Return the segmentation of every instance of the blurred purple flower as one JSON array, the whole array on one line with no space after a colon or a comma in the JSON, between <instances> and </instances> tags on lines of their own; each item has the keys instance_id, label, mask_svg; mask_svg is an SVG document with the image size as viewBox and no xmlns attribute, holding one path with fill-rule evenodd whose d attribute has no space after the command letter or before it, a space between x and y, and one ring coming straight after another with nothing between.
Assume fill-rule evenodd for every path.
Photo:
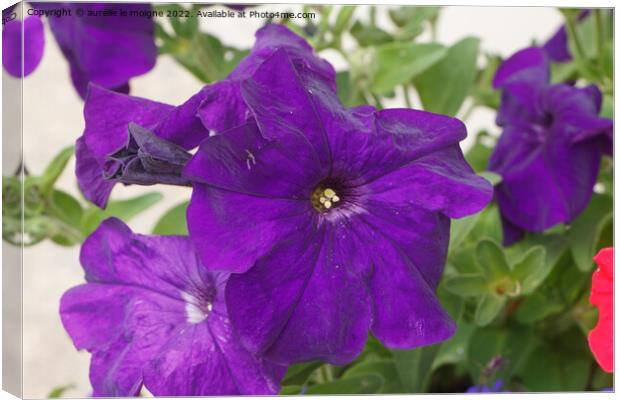
<instances>
[{"instance_id":1,"label":"blurred purple flower","mask_svg":"<svg viewBox=\"0 0 620 400\"><path fill-rule=\"evenodd\" d=\"M232 333L224 300L224 294L228 274L223 272L209 272L201 266L188 238L178 236L146 236L135 234L119 219L107 219L82 245L80 260L86 273L87 283L70 289L61 299L60 311L63 324L78 349L85 349L92 354L90 376L95 396L115 397L120 396L137 396L142 385L156 396L196 396L250 394L276 394L286 368L258 359L242 347Z\"/></svg>"},{"instance_id":2,"label":"blurred purple flower","mask_svg":"<svg viewBox=\"0 0 620 400\"><path fill-rule=\"evenodd\" d=\"M587 206L598 174L601 158L604 153L611 154L613 121L599 117L602 97L597 87L592 85L582 88L578 88L565 84L549 84L549 64L544 51L539 48L529 48L520 51L508 59L499 67L494 80L494 87L502 91L502 99L496 122L504 130L489 161L489 169L501 175L503 180L496 188L496 196L504 225L504 242L507 246L520 238L524 231L542 231L556 224L570 222Z\"/></svg>"},{"instance_id":3,"label":"blurred purple flower","mask_svg":"<svg viewBox=\"0 0 620 400\"><path fill-rule=\"evenodd\" d=\"M295 56L282 47L259 66L251 77L240 82L241 99L253 118L244 124L204 140L183 173L195 182L188 213L188 230L207 268L235 272L229 281L227 299L231 320L241 339L249 349L275 362L292 363L318 359L337 364L349 362L361 352L370 330L389 348L411 348L439 342L454 334L454 323L442 308L434 292L443 271L448 244L450 220L478 212L491 200L492 188L487 181L475 175L463 157L458 142L466 137L466 129L461 120L408 108L377 111L369 106L345 109L330 83L314 72L296 67Z\"/></svg>"},{"instance_id":4,"label":"blurred purple flower","mask_svg":"<svg viewBox=\"0 0 620 400\"><path fill-rule=\"evenodd\" d=\"M490 386L480 385L471 387L465 392L468 393L500 393L504 392L505 393L509 391L503 390L502 391L503 381L499 379L492 385L494 386Z\"/></svg>"},{"instance_id":5,"label":"blurred purple flower","mask_svg":"<svg viewBox=\"0 0 620 400\"><path fill-rule=\"evenodd\" d=\"M256 43L250 54L244 58L226 80L205 87L183 104L176 107L140 98L114 93L92 84L86 100L84 109L85 127L83 136L78 139L76 146L76 172L80 187L86 197L100 207L104 207L115 183L138 183L125 175L110 172L108 160L128 145L129 138L128 125L132 122L152 132L160 138L171 142L187 150L196 146L209 135L244 123L252 115L240 96L240 82L251 75L266 58L279 48L286 48L293 57L296 68L324 80L335 92L335 73L331 65L315 55L312 49L303 39L281 25L267 25L256 32ZM155 174L151 177L142 175L143 183L168 183Z\"/></svg>"},{"instance_id":6,"label":"blurred purple flower","mask_svg":"<svg viewBox=\"0 0 620 400\"><path fill-rule=\"evenodd\" d=\"M43 23L39 17L33 16L26 17L23 21L20 19L11 19L14 11L14 6L3 11L2 50L2 63L4 68L10 75L18 78L22 76L22 65L24 78L31 74L39 64L43 56L45 43ZM24 52L22 58L22 27L23 29L23 46Z\"/></svg>"},{"instance_id":7,"label":"blurred purple flower","mask_svg":"<svg viewBox=\"0 0 620 400\"><path fill-rule=\"evenodd\" d=\"M88 83L91 82L113 90L128 93L130 79L148 72L155 66L157 55L157 49L154 39L154 24L152 19L131 14L134 12L147 12L151 10L151 6L147 4L103 3L56 3L32 2L33 9L50 11L61 8L71 10L71 16L49 16L48 21L52 32L70 66L70 75L75 88L82 98L86 97ZM102 13L106 10L114 10L117 15L89 15L89 13ZM120 10L125 11L127 15L119 15Z\"/></svg>"}]
</instances>

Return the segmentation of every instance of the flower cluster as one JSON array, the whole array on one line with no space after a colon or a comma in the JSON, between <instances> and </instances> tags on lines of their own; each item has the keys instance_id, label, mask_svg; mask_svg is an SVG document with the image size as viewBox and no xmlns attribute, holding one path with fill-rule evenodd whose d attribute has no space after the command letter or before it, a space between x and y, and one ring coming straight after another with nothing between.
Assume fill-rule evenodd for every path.
<instances>
[{"instance_id":1,"label":"flower cluster","mask_svg":"<svg viewBox=\"0 0 620 400\"><path fill-rule=\"evenodd\" d=\"M225 80L207 86L178 107L116 93L91 84L86 100L84 135L78 139L76 172L82 192L95 203L104 207L115 183L192 185L192 195L187 214L189 237L136 236L118 220L107 220L83 245L81 259L88 283L64 294L61 309L62 320L77 347L92 352L91 379L96 396L136 395L143 383L154 395L275 394L287 365L316 359L340 365L359 356L370 332L387 347L405 349L437 343L451 337L456 327L434 294L446 262L451 220L481 211L493 196L490 183L476 175L465 160L458 143L466 137L466 126L456 118L410 109L377 110L370 106L346 108L337 97L334 67L316 56L309 44L283 26L269 24L257 32L254 49Z\"/></svg>"}]
</instances>

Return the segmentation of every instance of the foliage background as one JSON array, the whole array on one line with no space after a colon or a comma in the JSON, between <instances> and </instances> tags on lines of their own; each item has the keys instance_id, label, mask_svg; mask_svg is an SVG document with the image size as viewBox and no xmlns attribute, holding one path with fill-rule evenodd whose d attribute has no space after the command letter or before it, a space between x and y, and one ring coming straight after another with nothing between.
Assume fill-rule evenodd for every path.
<instances>
[{"instance_id":1,"label":"foliage background","mask_svg":"<svg viewBox=\"0 0 620 400\"><path fill-rule=\"evenodd\" d=\"M78 261L78 247L60 247L46 240L24 252L23 291L24 291L23 333L24 332L24 397L46 397L57 386L72 385L62 396L84 397L91 388L88 382L88 354L76 352L62 327L58 313L59 298L66 289L82 282L82 272ZM82 102L71 86L66 63L46 26L46 49L41 66L24 81L24 156L27 167L35 175L40 174L61 148L72 144L83 129ZM535 41L541 43L551 36L563 21L560 11L550 8L443 7L436 26L436 40L445 45L451 45L469 35L480 39L478 66L486 65L484 53L491 53L505 57ZM132 80L132 94L172 104L179 104L197 91L203 84L166 53L158 58L156 68L144 76ZM165 211L189 197L189 190L175 187L117 187L113 193L115 200L157 191L164 195L160 201L128 223L137 232L150 232ZM237 48L250 48L254 41L254 33L265 21L261 19L200 19L200 30L216 36L225 44ZM530 339L514 330L510 332L488 329L477 336L473 345L481 346L479 354L493 354L492 350L500 350L504 345L526 351L540 351ZM463 151L470 150L476 142L476 134L485 129L492 137L500 134L494 123L495 110L479 107L468 115L466 121L470 137L462 143ZM73 176L74 160L72 158L61 176L57 187L77 197L80 197ZM319 53L333 64L338 71L347 68L347 63L337 51L328 49ZM388 7L379 7L376 15L377 26L386 29L394 28L387 14ZM302 5L268 5L255 8L259 11L301 11ZM405 107L405 99L399 89L393 98L383 101L385 107ZM427 354L404 355L396 360L397 363L423 363ZM464 356L465 349L460 349L456 341L452 352L445 352L443 361L455 361L453 357ZM13 170L19 161L19 154L4 157L3 170ZM369 6L359 6L353 17L368 23ZM489 359L483 359L470 363L471 375L479 374ZM344 33L343 49L355 47L356 43L348 30ZM415 39L423 43L431 41L431 32L427 29ZM467 99L456 115L462 117L466 114L471 99ZM19 81L3 74L4 85L19 85ZM420 98L411 93L414 108L421 108ZM513 364L501 369L505 375L519 366ZM561 383L566 378L560 370L559 375L552 377ZM332 12L331 21L334 23L339 10L336 6ZM410 392L421 387L412 379ZM447 269L459 268L457 261ZM446 374L468 372L447 370ZM441 383L432 383L435 388L441 389ZM468 335L467 327L458 334ZM562 357L558 351L549 357ZM583 339L573 336L573 343ZM568 366L571 371L585 372ZM465 223L459 229L469 229ZM571 331L569 336L581 333Z\"/></svg>"}]
</instances>

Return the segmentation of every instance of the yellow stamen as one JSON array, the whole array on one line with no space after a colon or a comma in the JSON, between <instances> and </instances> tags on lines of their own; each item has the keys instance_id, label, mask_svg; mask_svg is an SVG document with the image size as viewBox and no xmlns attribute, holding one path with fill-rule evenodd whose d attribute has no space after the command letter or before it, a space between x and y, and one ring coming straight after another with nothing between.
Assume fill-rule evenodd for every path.
<instances>
[{"instance_id":1,"label":"yellow stamen","mask_svg":"<svg viewBox=\"0 0 620 400\"><path fill-rule=\"evenodd\" d=\"M331 201L327 201L323 203L324 207L327 209L331 208L332 204L332 202Z\"/></svg>"}]
</instances>

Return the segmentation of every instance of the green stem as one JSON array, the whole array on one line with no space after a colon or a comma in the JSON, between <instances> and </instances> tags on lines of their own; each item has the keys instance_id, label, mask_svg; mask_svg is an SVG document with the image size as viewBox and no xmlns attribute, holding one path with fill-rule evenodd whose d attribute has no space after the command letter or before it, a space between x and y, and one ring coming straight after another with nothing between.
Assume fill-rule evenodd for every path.
<instances>
[{"instance_id":1,"label":"green stem","mask_svg":"<svg viewBox=\"0 0 620 400\"><path fill-rule=\"evenodd\" d=\"M604 49L603 34L603 22L602 17L601 10L596 10L594 11L596 38L597 54L597 58L602 68L602 62Z\"/></svg>"},{"instance_id":2,"label":"green stem","mask_svg":"<svg viewBox=\"0 0 620 400\"><path fill-rule=\"evenodd\" d=\"M575 19L571 16L566 18L566 26L569 37L570 37L575 45L576 54L577 58L583 61L587 61L584 49L576 30L576 23Z\"/></svg>"}]
</instances>

